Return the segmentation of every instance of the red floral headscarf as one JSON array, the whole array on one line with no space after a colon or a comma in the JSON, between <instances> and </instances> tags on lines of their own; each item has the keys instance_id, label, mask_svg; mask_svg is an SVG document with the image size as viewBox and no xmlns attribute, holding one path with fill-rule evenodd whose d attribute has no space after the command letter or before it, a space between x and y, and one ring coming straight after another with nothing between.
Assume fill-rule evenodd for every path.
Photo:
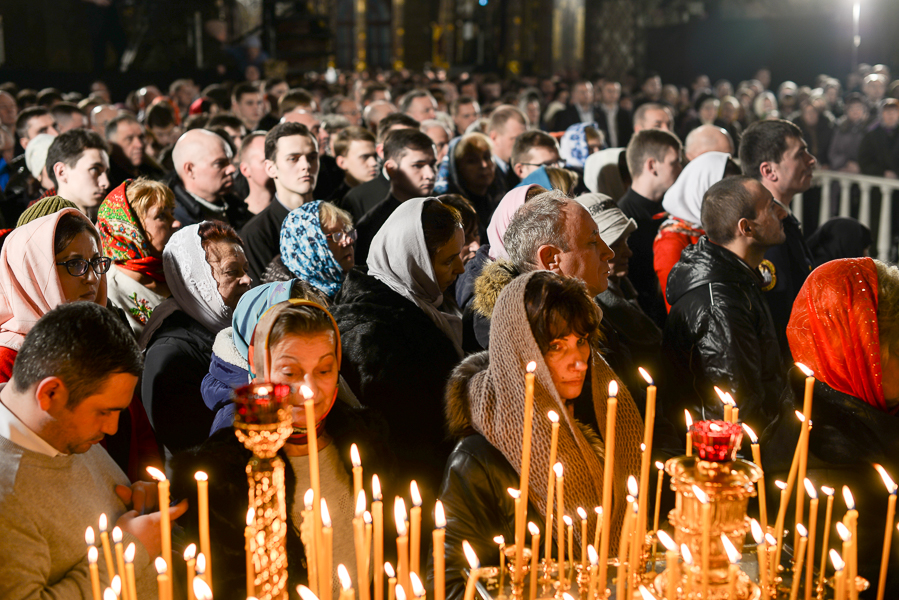
<instances>
[{"instance_id":1,"label":"red floral headscarf","mask_svg":"<svg viewBox=\"0 0 899 600\"><path fill-rule=\"evenodd\" d=\"M97 224L105 254L114 259L115 264L129 270L144 274L160 282L165 282L162 259L151 255L152 248L139 220L126 196L126 188L133 181L129 179L109 193L99 209Z\"/></svg>"},{"instance_id":2,"label":"red floral headscarf","mask_svg":"<svg viewBox=\"0 0 899 600\"><path fill-rule=\"evenodd\" d=\"M877 312L878 298L878 277L874 261L869 258L851 258L831 261L815 269L808 278L797 296L787 330L789 345L795 360L814 370L816 378L836 390L858 398L884 412L888 412L882 386L882 370Z\"/></svg>"}]
</instances>

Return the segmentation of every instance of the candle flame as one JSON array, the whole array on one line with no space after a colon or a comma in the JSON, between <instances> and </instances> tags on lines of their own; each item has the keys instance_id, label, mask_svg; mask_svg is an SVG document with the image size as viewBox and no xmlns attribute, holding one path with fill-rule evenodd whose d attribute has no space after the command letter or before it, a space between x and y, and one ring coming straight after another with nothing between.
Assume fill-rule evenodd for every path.
<instances>
[{"instance_id":1,"label":"candle flame","mask_svg":"<svg viewBox=\"0 0 899 600\"><path fill-rule=\"evenodd\" d=\"M310 488L305 492L304 496L304 500L305 510L309 511L313 510L314 506L314 490Z\"/></svg>"},{"instance_id":2,"label":"candle flame","mask_svg":"<svg viewBox=\"0 0 899 600\"><path fill-rule=\"evenodd\" d=\"M396 573L393 567L389 562L385 562L384 567L384 571L389 576L387 577L392 579L396 577Z\"/></svg>"},{"instance_id":3,"label":"candle flame","mask_svg":"<svg viewBox=\"0 0 899 600\"><path fill-rule=\"evenodd\" d=\"M751 530L753 538L757 545L761 545L764 541L764 536L760 523L755 519L751 519Z\"/></svg>"},{"instance_id":4,"label":"candle flame","mask_svg":"<svg viewBox=\"0 0 899 600\"><path fill-rule=\"evenodd\" d=\"M370 525L373 523L373 519L371 514L367 509L363 514L363 519L366 525Z\"/></svg>"},{"instance_id":5,"label":"candle flame","mask_svg":"<svg viewBox=\"0 0 899 600\"><path fill-rule=\"evenodd\" d=\"M644 379L647 383L647 384L651 386L654 385L653 380L649 373L642 367L638 367L638 370L640 374Z\"/></svg>"},{"instance_id":6,"label":"candle flame","mask_svg":"<svg viewBox=\"0 0 899 600\"><path fill-rule=\"evenodd\" d=\"M774 546L778 543L777 542L776 538L770 533L766 533L765 536L765 541L768 546Z\"/></svg>"},{"instance_id":7,"label":"candle flame","mask_svg":"<svg viewBox=\"0 0 899 600\"><path fill-rule=\"evenodd\" d=\"M98 559L98 550L95 546L91 546L88 550L88 559L90 564L96 564Z\"/></svg>"},{"instance_id":8,"label":"candle flame","mask_svg":"<svg viewBox=\"0 0 899 600\"><path fill-rule=\"evenodd\" d=\"M105 588L103 596L103 600L118 600L118 596L114 590L110 588Z\"/></svg>"},{"instance_id":9,"label":"candle flame","mask_svg":"<svg viewBox=\"0 0 899 600\"><path fill-rule=\"evenodd\" d=\"M665 548L669 551L673 552L677 552L677 545L667 532L663 530L658 530L656 534L659 540Z\"/></svg>"},{"instance_id":10,"label":"candle flame","mask_svg":"<svg viewBox=\"0 0 899 600\"><path fill-rule=\"evenodd\" d=\"M373 501L382 501L382 496L380 483L378 475L374 474L372 478L372 493Z\"/></svg>"},{"instance_id":11,"label":"candle flame","mask_svg":"<svg viewBox=\"0 0 899 600\"><path fill-rule=\"evenodd\" d=\"M323 527L328 528L332 527L332 523L327 504L326 500L322 497L321 504L321 515L322 523Z\"/></svg>"},{"instance_id":12,"label":"candle flame","mask_svg":"<svg viewBox=\"0 0 899 600\"><path fill-rule=\"evenodd\" d=\"M573 521L571 517L567 515L563 515L563 520L566 526L570 528L573 524Z\"/></svg>"},{"instance_id":13,"label":"candle flame","mask_svg":"<svg viewBox=\"0 0 899 600\"><path fill-rule=\"evenodd\" d=\"M563 600L574 600L573 596L566 592L563 592Z\"/></svg>"},{"instance_id":14,"label":"candle flame","mask_svg":"<svg viewBox=\"0 0 899 600\"><path fill-rule=\"evenodd\" d=\"M557 479L563 477L563 467L561 463L560 462L556 462L553 467L553 470L556 475Z\"/></svg>"},{"instance_id":15,"label":"candle flame","mask_svg":"<svg viewBox=\"0 0 899 600\"><path fill-rule=\"evenodd\" d=\"M365 511L366 505L366 499L365 490L363 489L358 493L354 514L356 518L361 518Z\"/></svg>"},{"instance_id":16,"label":"candle flame","mask_svg":"<svg viewBox=\"0 0 899 600\"><path fill-rule=\"evenodd\" d=\"M693 420L688 410L686 408L684 411L685 415L685 420L688 431L692 426L693 424Z\"/></svg>"},{"instance_id":17,"label":"candle flame","mask_svg":"<svg viewBox=\"0 0 899 600\"><path fill-rule=\"evenodd\" d=\"M528 373L532 374L536 371L537 365L536 361L532 361L527 364L526 369Z\"/></svg>"},{"instance_id":18,"label":"candle flame","mask_svg":"<svg viewBox=\"0 0 899 600\"><path fill-rule=\"evenodd\" d=\"M810 368L799 362L794 363L805 375L805 376L809 378L814 376L814 373Z\"/></svg>"},{"instance_id":19,"label":"candle flame","mask_svg":"<svg viewBox=\"0 0 899 600\"><path fill-rule=\"evenodd\" d=\"M507 492L512 498L518 500L521 496L521 494L519 490L512 488L507 488Z\"/></svg>"},{"instance_id":20,"label":"candle flame","mask_svg":"<svg viewBox=\"0 0 899 600\"><path fill-rule=\"evenodd\" d=\"M337 573L341 586L344 591L349 591L352 587L352 581L345 565L341 563L337 565Z\"/></svg>"},{"instance_id":21,"label":"candle flame","mask_svg":"<svg viewBox=\"0 0 899 600\"><path fill-rule=\"evenodd\" d=\"M829 554L833 566L836 571L841 571L845 568L845 563L836 549L830 549Z\"/></svg>"},{"instance_id":22,"label":"candle flame","mask_svg":"<svg viewBox=\"0 0 899 600\"><path fill-rule=\"evenodd\" d=\"M302 394L305 402L309 402L313 399L314 395L313 391L307 385L303 384L300 387L301 394Z\"/></svg>"},{"instance_id":23,"label":"candle flame","mask_svg":"<svg viewBox=\"0 0 899 600\"><path fill-rule=\"evenodd\" d=\"M616 380L612 380L609 384L609 397L616 397L618 392L618 384Z\"/></svg>"},{"instance_id":24,"label":"candle flame","mask_svg":"<svg viewBox=\"0 0 899 600\"><path fill-rule=\"evenodd\" d=\"M808 478L804 478L804 485L807 493L810 499L817 499L817 492L814 486Z\"/></svg>"},{"instance_id":25,"label":"candle flame","mask_svg":"<svg viewBox=\"0 0 899 600\"><path fill-rule=\"evenodd\" d=\"M655 597L642 583L639 587L639 590L643 600L656 600Z\"/></svg>"},{"instance_id":26,"label":"candle flame","mask_svg":"<svg viewBox=\"0 0 899 600\"><path fill-rule=\"evenodd\" d=\"M151 466L147 466L146 470L150 475L154 479L158 481L165 481L166 477L164 473L160 470Z\"/></svg>"},{"instance_id":27,"label":"candle flame","mask_svg":"<svg viewBox=\"0 0 899 600\"><path fill-rule=\"evenodd\" d=\"M403 536L407 534L407 527L406 522L407 514L404 500L400 497L395 497L394 514L396 526L398 535Z\"/></svg>"},{"instance_id":28,"label":"candle flame","mask_svg":"<svg viewBox=\"0 0 899 600\"><path fill-rule=\"evenodd\" d=\"M446 527L446 519L444 507L441 501L437 500L435 504L435 521L436 527L441 529Z\"/></svg>"},{"instance_id":29,"label":"candle flame","mask_svg":"<svg viewBox=\"0 0 899 600\"><path fill-rule=\"evenodd\" d=\"M741 554L735 547L729 538L725 534L721 534L721 540L729 561L732 564L737 564L740 560Z\"/></svg>"},{"instance_id":30,"label":"candle flame","mask_svg":"<svg viewBox=\"0 0 899 600\"><path fill-rule=\"evenodd\" d=\"M469 564L472 569L477 569L481 566L477 556L471 546L467 540L463 540L462 544L464 553Z\"/></svg>"},{"instance_id":31,"label":"candle flame","mask_svg":"<svg viewBox=\"0 0 899 600\"><path fill-rule=\"evenodd\" d=\"M835 492L834 488L827 486L823 486L822 485L821 490L824 494L828 496L832 496Z\"/></svg>"},{"instance_id":32,"label":"candle flame","mask_svg":"<svg viewBox=\"0 0 899 600\"><path fill-rule=\"evenodd\" d=\"M693 484L692 489L695 497L703 504L707 504L709 501L707 494L700 488L697 485Z\"/></svg>"},{"instance_id":33,"label":"candle flame","mask_svg":"<svg viewBox=\"0 0 899 600\"><path fill-rule=\"evenodd\" d=\"M246 518L246 524L248 527L253 525L254 521L255 513L254 509L251 506L248 510Z\"/></svg>"},{"instance_id":34,"label":"candle flame","mask_svg":"<svg viewBox=\"0 0 899 600\"><path fill-rule=\"evenodd\" d=\"M664 463L663 463L660 461L656 461L655 464L656 468L661 471L664 470Z\"/></svg>"},{"instance_id":35,"label":"candle flame","mask_svg":"<svg viewBox=\"0 0 899 600\"><path fill-rule=\"evenodd\" d=\"M319 600L317 596L307 587L304 585L297 585L297 591L300 596L302 600Z\"/></svg>"},{"instance_id":36,"label":"candle flame","mask_svg":"<svg viewBox=\"0 0 899 600\"><path fill-rule=\"evenodd\" d=\"M184 555L184 560L186 561L194 559L196 555L196 545L192 543L185 548Z\"/></svg>"},{"instance_id":37,"label":"candle flame","mask_svg":"<svg viewBox=\"0 0 899 600\"><path fill-rule=\"evenodd\" d=\"M505 544L504 536L500 535L496 536L494 536L493 539L494 543L495 543L501 546Z\"/></svg>"},{"instance_id":38,"label":"candle flame","mask_svg":"<svg viewBox=\"0 0 899 600\"><path fill-rule=\"evenodd\" d=\"M725 396L728 401L728 402L732 407L736 407L736 403L734 398L733 397L730 392L725 392Z\"/></svg>"},{"instance_id":39,"label":"candle flame","mask_svg":"<svg viewBox=\"0 0 899 600\"><path fill-rule=\"evenodd\" d=\"M681 544L680 548L681 550L681 555L685 564L689 566L693 566L693 559L692 554L689 548L686 544Z\"/></svg>"},{"instance_id":40,"label":"candle flame","mask_svg":"<svg viewBox=\"0 0 899 600\"><path fill-rule=\"evenodd\" d=\"M99 529L101 533L106 532L108 526L107 517L105 513L102 513L99 519Z\"/></svg>"},{"instance_id":41,"label":"candle flame","mask_svg":"<svg viewBox=\"0 0 899 600\"><path fill-rule=\"evenodd\" d=\"M603 507L601 506L599 506L594 509L598 516L599 517L601 518L603 514Z\"/></svg>"},{"instance_id":42,"label":"candle flame","mask_svg":"<svg viewBox=\"0 0 899 600\"><path fill-rule=\"evenodd\" d=\"M559 421L559 416L555 411L551 410L547 412L547 415L548 419L553 423L558 423Z\"/></svg>"},{"instance_id":43,"label":"candle flame","mask_svg":"<svg viewBox=\"0 0 899 600\"><path fill-rule=\"evenodd\" d=\"M784 482L779 480L775 480L775 485L782 490L785 490L787 486L788 485Z\"/></svg>"},{"instance_id":44,"label":"candle flame","mask_svg":"<svg viewBox=\"0 0 899 600\"><path fill-rule=\"evenodd\" d=\"M199 471L195 473L195 480L199 482L200 481L208 481L208 475L204 472L203 471Z\"/></svg>"},{"instance_id":45,"label":"candle flame","mask_svg":"<svg viewBox=\"0 0 899 600\"><path fill-rule=\"evenodd\" d=\"M636 478L632 475L630 475L627 480L627 490L630 495L636 498L638 495L639 487Z\"/></svg>"},{"instance_id":46,"label":"candle flame","mask_svg":"<svg viewBox=\"0 0 899 600\"><path fill-rule=\"evenodd\" d=\"M195 570L197 574L204 574L206 570L206 556L201 552L197 554L195 566Z\"/></svg>"},{"instance_id":47,"label":"candle flame","mask_svg":"<svg viewBox=\"0 0 899 600\"><path fill-rule=\"evenodd\" d=\"M851 533L848 528L841 522L837 522L836 527L838 534L843 542L847 542L851 540Z\"/></svg>"},{"instance_id":48,"label":"candle flame","mask_svg":"<svg viewBox=\"0 0 899 600\"><path fill-rule=\"evenodd\" d=\"M351 446L350 452L351 458L351 462L353 467L361 467L361 460L357 446L354 442Z\"/></svg>"},{"instance_id":49,"label":"candle flame","mask_svg":"<svg viewBox=\"0 0 899 600\"><path fill-rule=\"evenodd\" d=\"M117 525L112 532L112 538L113 542L117 544L122 542L123 538L123 534L121 529Z\"/></svg>"},{"instance_id":50,"label":"candle flame","mask_svg":"<svg viewBox=\"0 0 899 600\"><path fill-rule=\"evenodd\" d=\"M717 386L712 387L716 393L723 404L727 405L728 403L726 399L725 393Z\"/></svg>"},{"instance_id":51,"label":"candle flame","mask_svg":"<svg viewBox=\"0 0 899 600\"><path fill-rule=\"evenodd\" d=\"M114 575L110 583L110 586L115 593L117 597L121 594L121 577L118 575Z\"/></svg>"},{"instance_id":52,"label":"candle flame","mask_svg":"<svg viewBox=\"0 0 899 600\"><path fill-rule=\"evenodd\" d=\"M85 541L87 545L92 546L95 544L95 534L92 526L88 526L85 532Z\"/></svg>"},{"instance_id":53,"label":"candle flame","mask_svg":"<svg viewBox=\"0 0 899 600\"><path fill-rule=\"evenodd\" d=\"M587 519L587 514L585 510L581 507L577 507L576 511L578 515L582 521L586 521Z\"/></svg>"},{"instance_id":54,"label":"candle flame","mask_svg":"<svg viewBox=\"0 0 899 600\"><path fill-rule=\"evenodd\" d=\"M155 560L155 568L159 576L167 573L167 565L165 559L161 557L157 557Z\"/></svg>"},{"instance_id":55,"label":"candle flame","mask_svg":"<svg viewBox=\"0 0 899 600\"><path fill-rule=\"evenodd\" d=\"M416 573L412 572L411 571L410 576L413 594L417 597L421 597L425 595L426 591L419 577Z\"/></svg>"},{"instance_id":56,"label":"candle flame","mask_svg":"<svg viewBox=\"0 0 899 600\"><path fill-rule=\"evenodd\" d=\"M879 464L875 463L873 466L878 472L883 480L889 494L897 494L897 485L892 479L883 467Z\"/></svg>"},{"instance_id":57,"label":"candle flame","mask_svg":"<svg viewBox=\"0 0 899 600\"><path fill-rule=\"evenodd\" d=\"M742 423L742 427L746 433L750 440L752 444L758 444L758 438L754 431L745 423Z\"/></svg>"},{"instance_id":58,"label":"candle flame","mask_svg":"<svg viewBox=\"0 0 899 600\"><path fill-rule=\"evenodd\" d=\"M213 598L212 591L206 581L199 577L195 577L193 581L193 589L196 600L212 600Z\"/></svg>"},{"instance_id":59,"label":"candle flame","mask_svg":"<svg viewBox=\"0 0 899 600\"><path fill-rule=\"evenodd\" d=\"M641 443L640 446L641 453L646 451L646 447L645 443Z\"/></svg>"},{"instance_id":60,"label":"candle flame","mask_svg":"<svg viewBox=\"0 0 899 600\"><path fill-rule=\"evenodd\" d=\"M395 587L395 592L396 600L407 600L406 594L402 584L397 584Z\"/></svg>"},{"instance_id":61,"label":"candle flame","mask_svg":"<svg viewBox=\"0 0 899 600\"><path fill-rule=\"evenodd\" d=\"M528 529L532 537L539 535L539 529L536 524L532 522L528 522Z\"/></svg>"},{"instance_id":62,"label":"candle flame","mask_svg":"<svg viewBox=\"0 0 899 600\"><path fill-rule=\"evenodd\" d=\"M796 526L796 530L798 534L799 532L800 537L807 537L808 535L808 530L801 524L797 523Z\"/></svg>"},{"instance_id":63,"label":"candle flame","mask_svg":"<svg viewBox=\"0 0 899 600\"><path fill-rule=\"evenodd\" d=\"M588 554L588 558L592 566L598 566L598 554L594 546L591 543L587 548Z\"/></svg>"},{"instance_id":64,"label":"candle flame","mask_svg":"<svg viewBox=\"0 0 899 600\"><path fill-rule=\"evenodd\" d=\"M133 542L129 544L124 553L124 559L126 563L132 563L134 559L136 551L135 545Z\"/></svg>"},{"instance_id":65,"label":"candle flame","mask_svg":"<svg viewBox=\"0 0 899 600\"><path fill-rule=\"evenodd\" d=\"M855 510L855 502L851 491L847 485L843 485L842 490L843 497L848 510Z\"/></svg>"},{"instance_id":66,"label":"candle flame","mask_svg":"<svg viewBox=\"0 0 899 600\"><path fill-rule=\"evenodd\" d=\"M806 418L804 414L797 410L795 411L794 411L797 418L798 418L800 422L804 423L806 419Z\"/></svg>"},{"instance_id":67,"label":"candle flame","mask_svg":"<svg viewBox=\"0 0 899 600\"><path fill-rule=\"evenodd\" d=\"M626 497L626 501L629 503L633 503L636 501L635 497L629 494L627 494Z\"/></svg>"}]
</instances>

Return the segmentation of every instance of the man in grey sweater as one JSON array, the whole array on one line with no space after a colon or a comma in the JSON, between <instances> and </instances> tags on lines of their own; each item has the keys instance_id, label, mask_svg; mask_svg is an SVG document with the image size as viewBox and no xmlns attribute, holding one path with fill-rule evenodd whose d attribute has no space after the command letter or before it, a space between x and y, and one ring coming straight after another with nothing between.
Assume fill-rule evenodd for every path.
<instances>
[{"instance_id":1,"label":"man in grey sweater","mask_svg":"<svg viewBox=\"0 0 899 600\"><path fill-rule=\"evenodd\" d=\"M0 561L4 574L0 579L0 597L5 599L44 598L92 598L85 533L88 526L97 528L100 515L106 513L110 526L122 529L125 548L133 541L137 551L135 563L137 598L155 598L153 558L161 553L160 516L155 485L144 483L132 484L98 442L117 431L119 413L129 406L142 366L141 355L129 331L109 310L89 302L76 302L51 310L30 330L17 355L11 380L0 389L0 532ZM101 586L106 587L111 579L101 555L99 564ZM186 501L168 509L173 520L187 510Z\"/></svg>"}]
</instances>

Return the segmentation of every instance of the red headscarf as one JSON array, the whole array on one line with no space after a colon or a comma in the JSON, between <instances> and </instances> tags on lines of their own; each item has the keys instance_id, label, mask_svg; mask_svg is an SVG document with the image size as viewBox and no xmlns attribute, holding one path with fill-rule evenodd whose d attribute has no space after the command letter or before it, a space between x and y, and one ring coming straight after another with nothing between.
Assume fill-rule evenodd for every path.
<instances>
[{"instance_id":1,"label":"red headscarf","mask_svg":"<svg viewBox=\"0 0 899 600\"><path fill-rule=\"evenodd\" d=\"M165 282L162 259L151 255L152 248L144 232L139 220L126 196L126 188L133 181L129 179L110 192L100 207L98 214L97 225L106 255L114 259L116 265L146 275L159 282Z\"/></svg>"},{"instance_id":2,"label":"red headscarf","mask_svg":"<svg viewBox=\"0 0 899 600\"><path fill-rule=\"evenodd\" d=\"M878 293L878 277L874 261L869 258L852 258L831 261L815 269L810 275L797 296L787 330L790 348L795 359L814 371L816 378L836 390L858 398L887 413L882 384L881 353L877 315Z\"/></svg>"}]
</instances>

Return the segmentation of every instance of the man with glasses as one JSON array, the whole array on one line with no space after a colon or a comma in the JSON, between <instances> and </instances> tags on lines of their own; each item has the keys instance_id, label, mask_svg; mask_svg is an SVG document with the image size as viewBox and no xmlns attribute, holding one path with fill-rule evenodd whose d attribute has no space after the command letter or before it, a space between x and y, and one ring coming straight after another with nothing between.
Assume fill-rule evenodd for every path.
<instances>
[{"instance_id":1,"label":"man with glasses","mask_svg":"<svg viewBox=\"0 0 899 600\"><path fill-rule=\"evenodd\" d=\"M530 130L517 137L512 148L511 161L513 170L519 179L523 180L533 172L541 167L557 167L561 166L559 146L555 139L551 135L539 130Z\"/></svg>"}]
</instances>

